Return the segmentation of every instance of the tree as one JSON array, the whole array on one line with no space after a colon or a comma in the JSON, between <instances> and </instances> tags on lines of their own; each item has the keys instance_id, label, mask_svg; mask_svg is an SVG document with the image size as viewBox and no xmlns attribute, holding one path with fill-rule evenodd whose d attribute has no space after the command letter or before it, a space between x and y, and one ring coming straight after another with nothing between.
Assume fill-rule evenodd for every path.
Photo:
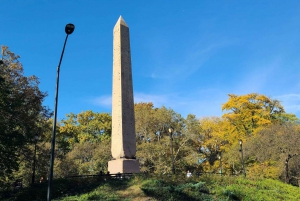
<instances>
[{"instance_id":1,"label":"tree","mask_svg":"<svg viewBox=\"0 0 300 201\"><path fill-rule=\"evenodd\" d=\"M58 123L60 124L59 129L59 133L57 136L57 142L62 152L66 153L71 150L75 143L82 143L88 141L92 142L93 141L100 141L104 138L110 138L111 134L112 125L111 124L111 115L108 113L96 113L90 110L76 114L71 113L66 115L67 118Z\"/></svg>"},{"instance_id":2,"label":"tree","mask_svg":"<svg viewBox=\"0 0 300 201\"><path fill-rule=\"evenodd\" d=\"M199 120L200 125L199 146L199 152L201 153L201 157L200 162L205 172L206 171L211 171L216 172L219 168L219 157L223 157L223 153L227 151L230 147L230 141L233 136L229 135L227 130L226 123L222 118L216 117L205 117ZM224 165L226 160L223 160Z\"/></svg>"},{"instance_id":3,"label":"tree","mask_svg":"<svg viewBox=\"0 0 300 201\"><path fill-rule=\"evenodd\" d=\"M250 175L255 176L268 177L279 178L285 182L289 183L291 178L295 177L300 179L300 165L298 161L298 157L300 153L299 142L300 144L300 129L299 125L290 123L281 124L277 123L263 129L253 138L248 140L244 147L245 147L246 158L250 161L253 161L249 164L248 171ZM258 172L254 170L258 167L260 167Z\"/></svg>"},{"instance_id":4,"label":"tree","mask_svg":"<svg viewBox=\"0 0 300 201\"><path fill-rule=\"evenodd\" d=\"M289 114L285 113L284 109L278 100L269 98L267 96L255 93L248 94L239 96L233 94L229 94L229 100L222 105L222 110L227 112L222 116L223 122L222 130L215 135L219 135L222 133L225 144L224 155L223 161L229 165L232 172L239 172L241 163L240 159L239 146L238 142L240 139L243 140L246 145L262 130L266 129L266 128L275 124L284 125L288 122L296 122L298 121L297 117L293 114ZM253 159L249 158L250 162Z\"/></svg>"},{"instance_id":5,"label":"tree","mask_svg":"<svg viewBox=\"0 0 300 201\"><path fill-rule=\"evenodd\" d=\"M111 154L110 150L111 146L110 139L106 139L99 142L90 142L86 141L82 143L76 143L71 151L66 154L64 158L58 159L55 168L56 177L63 177L73 175L98 174L101 172L107 172L108 161L111 160Z\"/></svg>"},{"instance_id":6,"label":"tree","mask_svg":"<svg viewBox=\"0 0 300 201\"><path fill-rule=\"evenodd\" d=\"M111 158L110 146L111 132L112 127L111 116L109 113L97 113L90 110L75 114L71 113L66 115L67 118L59 122L59 131L57 137L58 148L57 152L59 156L55 167L56 177L62 177L70 175L83 174L97 174L101 171L107 171L107 166L108 162Z\"/></svg>"},{"instance_id":7,"label":"tree","mask_svg":"<svg viewBox=\"0 0 300 201\"><path fill-rule=\"evenodd\" d=\"M39 81L36 76L29 76L27 77L23 75L23 66L18 60L20 57L11 52L6 46L2 46L1 50L2 61L0 65L0 115L0 182L6 180L5 178L10 176L14 170L18 170L20 161L26 160L25 155L30 151L27 145L33 143L32 139L36 134L41 132L41 127L46 120L51 116L49 109L43 106L42 103L47 94L38 89Z\"/></svg>"},{"instance_id":8,"label":"tree","mask_svg":"<svg viewBox=\"0 0 300 201\"><path fill-rule=\"evenodd\" d=\"M244 138L248 136L254 135L259 129L265 126L269 125L273 122L280 119L281 114L285 113L284 109L278 100L273 100L264 95L262 95L255 93L248 94L239 96L233 94L229 94L229 99L226 103L222 105L222 111L230 111L222 116L225 120L229 122L233 129L232 131L238 133L238 138Z\"/></svg>"},{"instance_id":9,"label":"tree","mask_svg":"<svg viewBox=\"0 0 300 201\"><path fill-rule=\"evenodd\" d=\"M195 169L197 165L198 155L199 155L195 147L193 138L198 135L196 133L198 128L197 121L194 115L188 115L188 119L186 120L179 114L172 110L165 107L157 108L156 109L152 103L139 103L135 105L136 140L137 138L137 156L140 162L141 171L145 171L159 173L163 174L167 173L171 173L172 160L169 128L173 127L173 133L172 137L175 168L177 173L186 172L187 168Z\"/></svg>"}]
</instances>

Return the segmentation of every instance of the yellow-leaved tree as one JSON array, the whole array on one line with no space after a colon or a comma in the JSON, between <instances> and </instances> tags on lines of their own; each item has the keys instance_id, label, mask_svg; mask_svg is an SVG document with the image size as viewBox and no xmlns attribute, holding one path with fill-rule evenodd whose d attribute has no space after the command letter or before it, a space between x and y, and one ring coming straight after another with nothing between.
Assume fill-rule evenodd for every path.
<instances>
[{"instance_id":1,"label":"yellow-leaved tree","mask_svg":"<svg viewBox=\"0 0 300 201\"><path fill-rule=\"evenodd\" d=\"M226 103L222 105L222 111L229 111L223 115L223 119L229 123L230 128L228 128L228 131L236 133L235 136L242 139L251 136L255 135L257 131L266 126L271 124L271 123L280 119L281 114L285 113L284 109L278 100L269 98L267 96L255 93L250 93L252 94L240 95L229 94L229 99Z\"/></svg>"},{"instance_id":2,"label":"yellow-leaved tree","mask_svg":"<svg viewBox=\"0 0 300 201\"><path fill-rule=\"evenodd\" d=\"M293 114L289 114L285 113L284 109L279 100L269 98L267 96L255 93L250 93L252 94L240 95L229 94L229 100L222 105L222 110L227 112L222 117L224 121L223 126L223 132L226 137L226 154L224 154L224 159L230 166L232 172L239 172L241 168L241 154L240 145L238 144L239 140L242 140L244 145L246 145L252 141L259 133L267 128L272 125L277 124L284 124L288 122L295 122L299 119ZM244 150L246 156L245 160L249 165L255 162L256 154L248 155L247 150Z\"/></svg>"}]
</instances>

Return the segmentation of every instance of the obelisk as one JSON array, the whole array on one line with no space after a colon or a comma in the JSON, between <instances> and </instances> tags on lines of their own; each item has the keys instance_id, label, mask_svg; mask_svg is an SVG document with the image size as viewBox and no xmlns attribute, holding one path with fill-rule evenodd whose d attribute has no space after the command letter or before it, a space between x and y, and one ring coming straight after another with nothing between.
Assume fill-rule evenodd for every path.
<instances>
[{"instance_id":1,"label":"obelisk","mask_svg":"<svg viewBox=\"0 0 300 201\"><path fill-rule=\"evenodd\" d=\"M113 30L113 79L112 102L112 126L111 149L113 160L108 162L108 170L111 174L120 173L139 173L139 162L135 159L136 151L135 128L134 107L133 90L130 47L129 28L123 18L120 16Z\"/></svg>"}]
</instances>

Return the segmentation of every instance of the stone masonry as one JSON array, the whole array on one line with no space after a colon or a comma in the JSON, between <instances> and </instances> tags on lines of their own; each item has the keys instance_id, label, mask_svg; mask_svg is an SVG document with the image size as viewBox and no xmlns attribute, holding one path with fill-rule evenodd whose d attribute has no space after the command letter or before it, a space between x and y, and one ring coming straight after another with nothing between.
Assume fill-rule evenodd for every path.
<instances>
[{"instance_id":1,"label":"stone masonry","mask_svg":"<svg viewBox=\"0 0 300 201\"><path fill-rule=\"evenodd\" d=\"M120 16L113 30L113 74L112 107L112 142L111 150L113 158L108 164L108 170L111 174L120 173L139 173L139 162L135 159L136 151L135 128L134 107L132 78L131 59L130 47L129 28L123 18Z\"/></svg>"}]
</instances>

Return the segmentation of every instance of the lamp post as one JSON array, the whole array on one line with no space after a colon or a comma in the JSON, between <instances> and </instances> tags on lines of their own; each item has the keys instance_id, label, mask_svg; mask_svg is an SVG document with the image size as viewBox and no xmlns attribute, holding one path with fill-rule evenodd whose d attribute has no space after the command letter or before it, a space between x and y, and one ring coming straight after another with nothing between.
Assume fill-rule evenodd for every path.
<instances>
[{"instance_id":1,"label":"lamp post","mask_svg":"<svg viewBox=\"0 0 300 201\"><path fill-rule=\"evenodd\" d=\"M246 176L246 174L244 164L243 151L243 147L242 146L243 142L244 141L240 140L239 139L240 148L239 152L240 150L241 154L242 168L244 176L245 178Z\"/></svg>"},{"instance_id":2,"label":"lamp post","mask_svg":"<svg viewBox=\"0 0 300 201\"><path fill-rule=\"evenodd\" d=\"M171 150L172 164L172 173L175 174L174 160L173 149L173 128L170 127L169 130L170 138Z\"/></svg>"},{"instance_id":3,"label":"lamp post","mask_svg":"<svg viewBox=\"0 0 300 201\"><path fill-rule=\"evenodd\" d=\"M36 183L35 182L35 176L36 162L36 154L37 146L37 142L39 138L37 134L36 134L34 138L35 145L34 148L34 156L33 165L32 172L33 170L32 177L32 184Z\"/></svg>"},{"instance_id":4,"label":"lamp post","mask_svg":"<svg viewBox=\"0 0 300 201\"><path fill-rule=\"evenodd\" d=\"M56 131L57 112L58 93L59 85L59 77L60 67L64 53L65 48L67 41L69 35L72 34L75 28L76 27L72 24L67 24L65 28L65 33L67 34L65 39L63 48L60 59L59 64L57 68L56 87L55 102L54 109L54 113L53 128L52 133L51 150L50 163L49 180L48 184L47 201L51 201L52 187L53 172L54 158L55 143Z\"/></svg>"},{"instance_id":5,"label":"lamp post","mask_svg":"<svg viewBox=\"0 0 300 201\"><path fill-rule=\"evenodd\" d=\"M218 157L220 164L220 175L222 175L222 159L221 155L218 155Z\"/></svg>"}]
</instances>

